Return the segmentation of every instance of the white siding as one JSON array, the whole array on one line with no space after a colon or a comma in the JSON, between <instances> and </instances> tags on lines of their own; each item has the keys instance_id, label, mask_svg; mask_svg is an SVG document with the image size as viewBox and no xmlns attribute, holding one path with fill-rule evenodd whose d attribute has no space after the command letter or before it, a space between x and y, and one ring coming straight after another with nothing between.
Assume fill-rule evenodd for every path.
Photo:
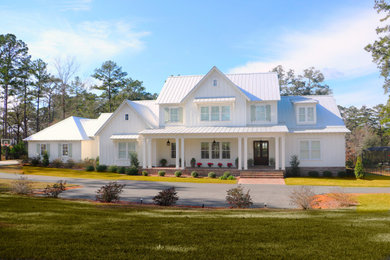
<instances>
[{"instance_id":1,"label":"white siding","mask_svg":"<svg viewBox=\"0 0 390 260\"><path fill-rule=\"evenodd\" d=\"M76 162L80 162L82 160L81 153L81 141L62 141L64 142L58 141L48 141L44 142L40 141L29 141L28 144L28 154L29 158L37 157L39 155L37 152L37 144L49 144L50 146L49 160L52 161L55 159L59 158L63 160L65 163L68 159L72 159ZM64 144L64 143L68 144L72 144L72 156L66 157L58 156L58 145L60 144Z\"/></svg>"},{"instance_id":2,"label":"white siding","mask_svg":"<svg viewBox=\"0 0 390 260\"><path fill-rule=\"evenodd\" d=\"M98 155L99 157L99 144L98 137L96 137L95 140L81 141L81 148L82 146L81 156L82 160L87 159L85 158L90 158L95 159Z\"/></svg>"}]
</instances>

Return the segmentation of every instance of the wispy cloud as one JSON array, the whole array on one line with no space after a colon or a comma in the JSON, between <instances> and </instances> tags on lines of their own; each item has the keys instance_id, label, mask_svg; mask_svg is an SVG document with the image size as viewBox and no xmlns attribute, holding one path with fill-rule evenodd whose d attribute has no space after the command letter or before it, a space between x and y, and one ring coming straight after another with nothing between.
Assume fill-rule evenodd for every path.
<instances>
[{"instance_id":1,"label":"wispy cloud","mask_svg":"<svg viewBox=\"0 0 390 260\"><path fill-rule=\"evenodd\" d=\"M89 11L91 8L92 0L61 0L63 1L58 1L57 4L60 11Z\"/></svg>"},{"instance_id":2,"label":"wispy cloud","mask_svg":"<svg viewBox=\"0 0 390 260\"><path fill-rule=\"evenodd\" d=\"M278 65L282 65L286 68L290 68L300 71L311 66L313 66L322 71L328 79L333 79L343 77L353 77L365 75L372 73L376 70L376 66L372 63L370 54L363 50L365 46L376 39L375 28L377 27L379 19L378 14L372 10L365 10L357 12L352 16L346 16L332 21L321 28L309 31L293 31L281 36L273 42L277 44L270 47L276 58L265 60L254 60L240 66L231 69L230 72L249 72L268 71Z\"/></svg>"}]
</instances>

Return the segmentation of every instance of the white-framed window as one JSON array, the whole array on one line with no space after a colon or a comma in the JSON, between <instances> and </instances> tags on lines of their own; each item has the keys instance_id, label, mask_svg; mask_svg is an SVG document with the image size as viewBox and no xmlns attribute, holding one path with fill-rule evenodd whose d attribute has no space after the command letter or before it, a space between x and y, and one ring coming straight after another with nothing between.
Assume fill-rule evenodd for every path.
<instances>
[{"instance_id":1,"label":"white-framed window","mask_svg":"<svg viewBox=\"0 0 390 260\"><path fill-rule=\"evenodd\" d=\"M231 120L231 116L230 112L231 112L230 106L201 106L200 109L200 121L229 121Z\"/></svg>"},{"instance_id":2,"label":"white-framed window","mask_svg":"<svg viewBox=\"0 0 390 260\"><path fill-rule=\"evenodd\" d=\"M171 143L171 158L176 158L176 143Z\"/></svg>"},{"instance_id":3,"label":"white-framed window","mask_svg":"<svg viewBox=\"0 0 390 260\"><path fill-rule=\"evenodd\" d=\"M131 154L136 152L136 142L119 142L118 145L118 158L121 159L129 159Z\"/></svg>"},{"instance_id":4,"label":"white-framed window","mask_svg":"<svg viewBox=\"0 0 390 260\"><path fill-rule=\"evenodd\" d=\"M182 123L183 121L183 109L180 107L168 107L164 108L164 117L165 123Z\"/></svg>"},{"instance_id":5,"label":"white-framed window","mask_svg":"<svg viewBox=\"0 0 390 260\"><path fill-rule=\"evenodd\" d=\"M129 115L127 114L125 114L125 120L129 120Z\"/></svg>"},{"instance_id":6,"label":"white-framed window","mask_svg":"<svg viewBox=\"0 0 390 260\"><path fill-rule=\"evenodd\" d=\"M271 105L267 104L268 105L251 105L251 121L254 122L271 122Z\"/></svg>"},{"instance_id":7,"label":"white-framed window","mask_svg":"<svg viewBox=\"0 0 390 260\"><path fill-rule=\"evenodd\" d=\"M209 143L207 142L201 142L201 159L209 159Z\"/></svg>"},{"instance_id":8,"label":"white-framed window","mask_svg":"<svg viewBox=\"0 0 390 260\"><path fill-rule=\"evenodd\" d=\"M46 151L47 153L47 144L40 144L40 155L43 156Z\"/></svg>"},{"instance_id":9,"label":"white-framed window","mask_svg":"<svg viewBox=\"0 0 390 260\"><path fill-rule=\"evenodd\" d=\"M69 156L69 148L68 144L62 144L62 156Z\"/></svg>"},{"instance_id":10,"label":"white-framed window","mask_svg":"<svg viewBox=\"0 0 390 260\"><path fill-rule=\"evenodd\" d=\"M215 78L213 81L213 85L214 87L217 86L218 82Z\"/></svg>"},{"instance_id":11,"label":"white-framed window","mask_svg":"<svg viewBox=\"0 0 390 260\"><path fill-rule=\"evenodd\" d=\"M222 142L222 159L230 159L230 142Z\"/></svg>"},{"instance_id":12,"label":"white-framed window","mask_svg":"<svg viewBox=\"0 0 390 260\"><path fill-rule=\"evenodd\" d=\"M321 158L321 144L319 140L301 140L300 143L300 159L303 160L320 160Z\"/></svg>"},{"instance_id":13,"label":"white-framed window","mask_svg":"<svg viewBox=\"0 0 390 260\"><path fill-rule=\"evenodd\" d=\"M298 124L306 124L315 123L316 119L315 118L315 107L313 106L302 106L297 108L297 118Z\"/></svg>"},{"instance_id":14,"label":"white-framed window","mask_svg":"<svg viewBox=\"0 0 390 260\"><path fill-rule=\"evenodd\" d=\"M211 147L212 147L211 153L212 155L212 159L219 159L220 157L220 143L218 142L213 142Z\"/></svg>"}]
</instances>

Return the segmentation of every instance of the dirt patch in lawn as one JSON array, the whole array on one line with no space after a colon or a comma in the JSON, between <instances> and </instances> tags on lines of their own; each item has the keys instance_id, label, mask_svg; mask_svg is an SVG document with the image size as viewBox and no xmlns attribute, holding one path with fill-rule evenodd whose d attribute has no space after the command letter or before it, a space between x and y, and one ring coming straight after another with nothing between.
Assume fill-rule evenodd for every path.
<instances>
[{"instance_id":1,"label":"dirt patch in lawn","mask_svg":"<svg viewBox=\"0 0 390 260\"><path fill-rule=\"evenodd\" d=\"M336 209L359 205L355 196L359 194L353 194L340 192L336 192L334 193L329 193L325 194L315 195L312 204L312 208L317 209Z\"/></svg>"}]
</instances>

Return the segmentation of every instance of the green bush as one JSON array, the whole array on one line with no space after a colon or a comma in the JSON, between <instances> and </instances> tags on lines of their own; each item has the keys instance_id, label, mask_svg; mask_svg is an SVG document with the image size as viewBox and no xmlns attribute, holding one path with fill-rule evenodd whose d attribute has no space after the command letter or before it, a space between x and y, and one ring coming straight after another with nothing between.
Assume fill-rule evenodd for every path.
<instances>
[{"instance_id":1,"label":"green bush","mask_svg":"<svg viewBox=\"0 0 390 260\"><path fill-rule=\"evenodd\" d=\"M148 172L146 171L142 171L142 176L148 176Z\"/></svg>"},{"instance_id":2,"label":"green bush","mask_svg":"<svg viewBox=\"0 0 390 260\"><path fill-rule=\"evenodd\" d=\"M199 176L198 172L194 171L191 173L191 175L193 178L197 178Z\"/></svg>"},{"instance_id":3,"label":"green bush","mask_svg":"<svg viewBox=\"0 0 390 260\"><path fill-rule=\"evenodd\" d=\"M174 187L172 187L159 192L153 199L154 203L157 205L164 206L171 206L176 204L176 201L180 198L177 196L177 192L176 192Z\"/></svg>"},{"instance_id":4,"label":"green bush","mask_svg":"<svg viewBox=\"0 0 390 260\"><path fill-rule=\"evenodd\" d=\"M165 159L161 159L160 161L160 165L163 167L165 167L167 164L167 160Z\"/></svg>"},{"instance_id":5,"label":"green bush","mask_svg":"<svg viewBox=\"0 0 390 260\"><path fill-rule=\"evenodd\" d=\"M209 178L216 178L216 173L214 172L209 172L208 175Z\"/></svg>"},{"instance_id":6,"label":"green bush","mask_svg":"<svg viewBox=\"0 0 390 260\"><path fill-rule=\"evenodd\" d=\"M62 166L64 165L61 159L58 158L52 161L52 163L53 167L58 168L64 167Z\"/></svg>"},{"instance_id":7,"label":"green bush","mask_svg":"<svg viewBox=\"0 0 390 260\"><path fill-rule=\"evenodd\" d=\"M341 178L345 178L346 176L346 172L344 171L339 171L337 174L338 177Z\"/></svg>"},{"instance_id":8,"label":"green bush","mask_svg":"<svg viewBox=\"0 0 390 260\"><path fill-rule=\"evenodd\" d=\"M108 167L108 172L116 173L118 169L118 167L114 165L112 165Z\"/></svg>"},{"instance_id":9,"label":"green bush","mask_svg":"<svg viewBox=\"0 0 390 260\"><path fill-rule=\"evenodd\" d=\"M126 173L126 167L122 166L117 168L117 173L124 174Z\"/></svg>"},{"instance_id":10,"label":"green bush","mask_svg":"<svg viewBox=\"0 0 390 260\"><path fill-rule=\"evenodd\" d=\"M99 172L106 172L107 170L107 166L105 165L97 165L96 167L96 171Z\"/></svg>"},{"instance_id":11,"label":"green bush","mask_svg":"<svg viewBox=\"0 0 390 260\"><path fill-rule=\"evenodd\" d=\"M233 176L231 174L228 178L227 176L227 180L233 180L237 179Z\"/></svg>"},{"instance_id":12,"label":"green bush","mask_svg":"<svg viewBox=\"0 0 390 260\"><path fill-rule=\"evenodd\" d=\"M356 178L359 179L363 179L365 175L364 168L363 170L362 160L361 156L358 156L355 167L354 171L355 175Z\"/></svg>"},{"instance_id":13,"label":"green bush","mask_svg":"<svg viewBox=\"0 0 390 260\"><path fill-rule=\"evenodd\" d=\"M226 179L227 178L230 176L231 176L231 172L229 171L225 171L223 175Z\"/></svg>"},{"instance_id":14,"label":"green bush","mask_svg":"<svg viewBox=\"0 0 390 260\"><path fill-rule=\"evenodd\" d=\"M138 168L139 166L139 162L138 157L136 152L131 152L133 153L130 153L131 162L131 166Z\"/></svg>"},{"instance_id":15,"label":"green bush","mask_svg":"<svg viewBox=\"0 0 390 260\"><path fill-rule=\"evenodd\" d=\"M165 177L166 172L161 170L162 171L158 171L158 175L163 177L164 175Z\"/></svg>"},{"instance_id":16,"label":"green bush","mask_svg":"<svg viewBox=\"0 0 390 260\"><path fill-rule=\"evenodd\" d=\"M222 180L227 180L227 177L223 176L220 176L219 179Z\"/></svg>"},{"instance_id":17,"label":"green bush","mask_svg":"<svg viewBox=\"0 0 390 260\"><path fill-rule=\"evenodd\" d=\"M126 168L126 174L129 175L138 175L138 171L139 171L137 167L133 166L132 167Z\"/></svg>"},{"instance_id":18,"label":"green bush","mask_svg":"<svg viewBox=\"0 0 390 260\"><path fill-rule=\"evenodd\" d=\"M317 171L309 171L308 174L310 177L319 177L319 172Z\"/></svg>"},{"instance_id":19,"label":"green bush","mask_svg":"<svg viewBox=\"0 0 390 260\"><path fill-rule=\"evenodd\" d=\"M47 152L48 151L45 151L43 156L42 163L43 166L46 167L49 165L49 156Z\"/></svg>"},{"instance_id":20,"label":"green bush","mask_svg":"<svg viewBox=\"0 0 390 260\"><path fill-rule=\"evenodd\" d=\"M31 165L33 166L37 166L41 163L39 155L38 157L33 157L31 160Z\"/></svg>"},{"instance_id":21,"label":"green bush","mask_svg":"<svg viewBox=\"0 0 390 260\"><path fill-rule=\"evenodd\" d=\"M74 167L76 163L75 164L74 160L70 159L69 158L65 164L65 167L70 169Z\"/></svg>"},{"instance_id":22,"label":"green bush","mask_svg":"<svg viewBox=\"0 0 390 260\"><path fill-rule=\"evenodd\" d=\"M331 171L324 171L322 174L323 177L329 178L333 177L333 175Z\"/></svg>"},{"instance_id":23,"label":"green bush","mask_svg":"<svg viewBox=\"0 0 390 260\"><path fill-rule=\"evenodd\" d=\"M93 165L90 165L86 166L86 171L89 171L90 172L95 170L95 167Z\"/></svg>"},{"instance_id":24,"label":"green bush","mask_svg":"<svg viewBox=\"0 0 390 260\"><path fill-rule=\"evenodd\" d=\"M290 176L295 177L299 176L300 174L300 170L299 166L300 162L297 155L292 155L290 159L290 169L288 173Z\"/></svg>"},{"instance_id":25,"label":"green bush","mask_svg":"<svg viewBox=\"0 0 390 260\"><path fill-rule=\"evenodd\" d=\"M181 177L182 173L181 171L176 171L175 174L176 177Z\"/></svg>"},{"instance_id":26,"label":"green bush","mask_svg":"<svg viewBox=\"0 0 390 260\"><path fill-rule=\"evenodd\" d=\"M248 208L253 205L253 202L249 193L249 189L245 194L242 186L238 186L238 187L230 189L227 192L226 200L228 204L232 207L239 208Z\"/></svg>"},{"instance_id":27,"label":"green bush","mask_svg":"<svg viewBox=\"0 0 390 260\"><path fill-rule=\"evenodd\" d=\"M354 171L354 169L346 169L345 172L346 173L346 177L351 178L356 178Z\"/></svg>"}]
</instances>

